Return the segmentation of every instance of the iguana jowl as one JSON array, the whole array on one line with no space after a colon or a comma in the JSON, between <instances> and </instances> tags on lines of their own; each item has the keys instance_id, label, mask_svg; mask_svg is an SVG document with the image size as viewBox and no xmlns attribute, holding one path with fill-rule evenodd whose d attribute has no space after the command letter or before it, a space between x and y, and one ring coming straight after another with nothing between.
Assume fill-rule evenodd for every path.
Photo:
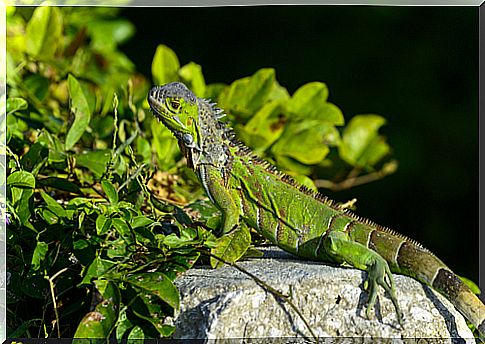
<instances>
[{"instance_id":1,"label":"iguana jowl","mask_svg":"<svg viewBox=\"0 0 485 344\"><path fill-rule=\"evenodd\" d=\"M300 185L291 178L255 155L246 146L234 139L233 131L219 120L224 112L208 100L196 97L183 83L174 82L161 86L153 87L149 92L148 101L154 114L176 137L190 167L194 169L212 202L220 208L223 214L222 234L230 233L240 225L248 225L281 248L296 255L309 259L348 264L368 272L369 301L366 311L367 316L375 303L379 284L387 291L395 307L400 324L402 316L395 294L392 272L410 276L432 287L445 295L466 318L477 327L481 335L485 334L485 306L473 292L437 257L418 243L402 235L356 215L327 198Z\"/></svg>"}]
</instances>

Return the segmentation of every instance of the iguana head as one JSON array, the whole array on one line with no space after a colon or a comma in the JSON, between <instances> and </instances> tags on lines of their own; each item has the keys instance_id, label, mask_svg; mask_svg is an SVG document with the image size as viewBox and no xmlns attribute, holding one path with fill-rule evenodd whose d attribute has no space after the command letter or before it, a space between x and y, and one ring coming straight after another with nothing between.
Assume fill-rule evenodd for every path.
<instances>
[{"instance_id":1,"label":"iguana head","mask_svg":"<svg viewBox=\"0 0 485 344\"><path fill-rule=\"evenodd\" d=\"M160 86L156 86L151 89L148 95L148 102L155 116L165 124L175 135L178 139L183 141L189 147L197 147L199 136L197 131L198 111L197 97L183 84L178 82L173 82Z\"/></svg>"}]
</instances>

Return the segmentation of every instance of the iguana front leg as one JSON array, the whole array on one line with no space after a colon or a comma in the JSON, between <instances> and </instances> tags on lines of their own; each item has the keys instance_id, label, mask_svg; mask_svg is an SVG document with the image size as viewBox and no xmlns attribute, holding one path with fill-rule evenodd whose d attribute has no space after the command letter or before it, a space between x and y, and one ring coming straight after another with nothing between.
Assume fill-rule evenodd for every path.
<instances>
[{"instance_id":1,"label":"iguana front leg","mask_svg":"<svg viewBox=\"0 0 485 344\"><path fill-rule=\"evenodd\" d=\"M204 179L201 179L208 195L213 203L218 206L222 213L222 225L219 232L220 236L217 240L217 246L211 250L211 265L214 267L219 267L223 265L223 261L231 263L237 261L247 250L251 242L251 237L249 228L245 222L241 220L242 211L240 204L241 201L236 191L225 184L220 172L209 167L204 172Z\"/></svg>"},{"instance_id":2,"label":"iguana front leg","mask_svg":"<svg viewBox=\"0 0 485 344\"><path fill-rule=\"evenodd\" d=\"M398 304L395 292L395 286L393 277L388 264L378 253L359 243L352 241L346 233L335 231L330 231L326 236L323 243L323 247L326 253L337 261L345 262L357 268L368 272L366 283L369 294L368 304L366 310L366 317L370 319L370 313L376 301L379 285L383 287L388 294L395 308L399 324L403 324L403 316Z\"/></svg>"},{"instance_id":3,"label":"iguana front leg","mask_svg":"<svg viewBox=\"0 0 485 344\"><path fill-rule=\"evenodd\" d=\"M211 200L222 212L223 219L219 234L224 235L228 234L235 230L240 223L241 210L239 196L223 182L224 179L219 171L213 168L209 165L199 166L200 181L201 180L205 190Z\"/></svg>"}]
</instances>

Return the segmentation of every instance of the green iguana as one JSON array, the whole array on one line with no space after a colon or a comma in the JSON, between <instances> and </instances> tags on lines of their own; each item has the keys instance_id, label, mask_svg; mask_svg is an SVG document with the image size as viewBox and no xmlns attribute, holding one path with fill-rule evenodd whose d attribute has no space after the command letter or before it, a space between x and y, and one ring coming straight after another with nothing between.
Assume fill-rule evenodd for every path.
<instances>
[{"instance_id":1,"label":"green iguana","mask_svg":"<svg viewBox=\"0 0 485 344\"><path fill-rule=\"evenodd\" d=\"M183 83L174 82L161 86L153 87L149 92L148 101L155 116L175 135L190 167L195 171L211 201L220 208L223 214L221 234L225 235L232 232L241 226L251 227L283 250L304 258L336 263L345 263L368 272L367 282L369 297L366 312L367 318L376 301L379 284L387 292L394 305L399 323L403 317L396 297L392 272L410 276L434 288L446 296L454 305L481 333L485 335L485 306L475 294L437 257L417 242L356 215L326 197L299 184L267 162L254 155L250 149L235 139L233 131L219 120L225 113L208 100L196 97Z\"/></svg>"}]
</instances>

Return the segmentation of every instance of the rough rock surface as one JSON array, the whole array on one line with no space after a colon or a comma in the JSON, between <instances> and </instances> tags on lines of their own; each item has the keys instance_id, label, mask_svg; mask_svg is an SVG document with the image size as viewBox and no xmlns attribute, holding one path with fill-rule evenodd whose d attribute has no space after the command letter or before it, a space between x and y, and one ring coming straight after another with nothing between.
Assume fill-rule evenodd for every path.
<instances>
[{"instance_id":1,"label":"rough rock surface","mask_svg":"<svg viewBox=\"0 0 485 344\"><path fill-rule=\"evenodd\" d=\"M360 337L360 342L372 342L379 338L379 342L410 342L404 339L428 338L425 342L441 343L450 342L474 342L473 337L464 320L448 300L415 280L404 276L395 275L396 293L405 318L403 330L398 325L395 310L390 300L381 288L378 299L370 320L365 318L365 306L368 294L361 289L367 273L355 269L326 265L321 263L300 260L276 248L266 249L264 258L252 258L237 264L286 295L291 295L291 300L301 311L316 335L323 338L342 338L337 342L354 342L350 337ZM302 320L288 304L276 298L248 276L228 265L216 270L205 268L192 269L177 279L176 283L181 293L181 308L174 320L177 329L173 337L179 339L292 338L296 340L311 339L310 332Z\"/></svg>"}]
</instances>

